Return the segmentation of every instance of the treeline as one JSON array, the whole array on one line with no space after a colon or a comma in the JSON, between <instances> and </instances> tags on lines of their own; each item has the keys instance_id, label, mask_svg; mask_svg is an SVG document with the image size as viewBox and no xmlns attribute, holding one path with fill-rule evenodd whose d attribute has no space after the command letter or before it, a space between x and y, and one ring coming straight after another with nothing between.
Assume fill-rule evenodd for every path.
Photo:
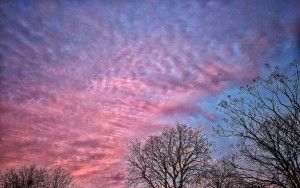
<instances>
[{"instance_id":1,"label":"treeline","mask_svg":"<svg viewBox=\"0 0 300 188\"><path fill-rule=\"evenodd\" d=\"M159 135L151 136L144 140L138 140L132 141L129 148L128 165L128 178L127 183L131 186L142 186L154 188L160 187L169 188L201 187L210 188L268 188L272 187L289 188L300 188L300 121L299 117L300 109L299 101L300 93L300 74L299 63L294 61L285 73L277 67L273 68L267 64L266 68L269 74L264 78L256 77L251 84L241 88L237 94L229 96L220 102L219 107L224 116L223 122L218 125L214 125L215 132L220 136L231 137L235 143L231 153L219 159L212 157L212 145L200 129L190 128L185 125L179 124L175 127L167 128Z\"/></svg>"},{"instance_id":2,"label":"treeline","mask_svg":"<svg viewBox=\"0 0 300 188\"><path fill-rule=\"evenodd\" d=\"M224 117L223 121L213 127L218 136L233 138L235 144L232 148L232 152L222 157L212 155L213 147L212 143L199 128L192 128L182 124L167 128L159 135L150 136L144 140L133 140L129 145L129 151L127 161L127 185L132 187L169 188L266 188L274 187L283 188L300 188L300 105L299 101L300 93L300 65L296 61L291 63L289 69L285 71L266 65L266 69L269 74L265 77L256 77L251 84L241 88L238 93L221 100L219 107ZM74 187L73 178L70 172L58 166L47 168L30 165L18 168L10 169L3 172L0 177L0 184L2 188L61 188Z\"/></svg>"},{"instance_id":3,"label":"treeline","mask_svg":"<svg viewBox=\"0 0 300 188\"><path fill-rule=\"evenodd\" d=\"M73 177L69 171L60 166L44 167L38 166L34 164L26 165L17 168L11 168L6 170L1 174L0 179L0 184L1 188L66 188L74 186L73 181Z\"/></svg>"}]
</instances>

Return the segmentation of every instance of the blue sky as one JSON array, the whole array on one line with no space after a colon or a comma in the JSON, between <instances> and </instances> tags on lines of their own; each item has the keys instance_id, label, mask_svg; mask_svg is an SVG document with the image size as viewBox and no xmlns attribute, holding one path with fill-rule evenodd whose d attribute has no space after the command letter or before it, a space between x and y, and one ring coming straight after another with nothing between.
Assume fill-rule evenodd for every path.
<instances>
[{"instance_id":1,"label":"blue sky","mask_svg":"<svg viewBox=\"0 0 300 188\"><path fill-rule=\"evenodd\" d=\"M237 0L164 1L18 1L13 0L0 3L0 135L0 169L35 161L42 164L60 164L69 168L80 182L91 187L101 184L105 187L124 187L124 158L127 152L126 145L130 139L145 137L179 121L186 122L194 126L201 124L209 134L211 122L218 122L220 117L215 108L220 99L236 90L239 86L249 83L254 77L263 73L263 64L268 63L283 67L299 55L298 40L300 1L262 0L241 1Z\"/></svg>"}]
</instances>

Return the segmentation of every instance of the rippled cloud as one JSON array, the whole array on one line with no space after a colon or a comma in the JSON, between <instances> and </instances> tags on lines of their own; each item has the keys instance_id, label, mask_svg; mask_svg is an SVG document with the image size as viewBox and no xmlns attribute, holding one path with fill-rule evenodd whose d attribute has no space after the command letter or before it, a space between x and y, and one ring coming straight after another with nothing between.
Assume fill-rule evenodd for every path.
<instances>
[{"instance_id":1,"label":"rippled cloud","mask_svg":"<svg viewBox=\"0 0 300 188\"><path fill-rule=\"evenodd\" d=\"M263 64L286 52L297 48L297 26L300 9L299 1L251 1L247 3L240 1L197 1L64 1L1 1L0 9L0 168L4 168L25 163L29 161L36 161L42 164L54 163L63 165L70 169L81 182L89 182L88 186L93 187L100 184L104 187L124 187L124 161L128 140L137 137L141 137L160 130L171 122L172 118L190 118L196 121L217 121L214 111L200 104L207 97L220 95L228 89L247 82L260 73Z\"/></svg>"}]
</instances>

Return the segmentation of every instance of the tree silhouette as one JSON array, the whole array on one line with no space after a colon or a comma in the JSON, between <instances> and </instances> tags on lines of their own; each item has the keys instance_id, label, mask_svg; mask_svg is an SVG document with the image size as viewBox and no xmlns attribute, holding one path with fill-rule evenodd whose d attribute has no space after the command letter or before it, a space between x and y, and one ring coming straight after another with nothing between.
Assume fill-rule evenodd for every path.
<instances>
[{"instance_id":1,"label":"tree silhouette","mask_svg":"<svg viewBox=\"0 0 300 188\"><path fill-rule=\"evenodd\" d=\"M65 188L69 186L72 183L73 179L73 178L70 172L60 166L55 166L50 169L49 170L49 176L48 187L51 188Z\"/></svg>"},{"instance_id":2,"label":"tree silhouette","mask_svg":"<svg viewBox=\"0 0 300 188\"><path fill-rule=\"evenodd\" d=\"M191 128L181 124L177 124L176 127L166 128L160 135L148 137L144 142L138 140L132 141L129 147L128 166L128 181L129 185L137 186L141 184L145 186L155 188L161 187L170 188L168 187L181 188L201 184L202 178L207 170L210 158L210 148L211 144L203 136L200 130Z\"/></svg>"},{"instance_id":3,"label":"tree silhouette","mask_svg":"<svg viewBox=\"0 0 300 188\"><path fill-rule=\"evenodd\" d=\"M211 168L206 177L207 181L206 185L203 187L210 188L261 188L261 186L255 182L247 182L241 175L235 167L234 162L235 164L235 156L233 155L223 157L214 164L211 165Z\"/></svg>"},{"instance_id":4,"label":"tree silhouette","mask_svg":"<svg viewBox=\"0 0 300 188\"><path fill-rule=\"evenodd\" d=\"M32 164L30 165L25 165L19 168L14 168L8 169L3 172L0 177L0 184L1 188L67 188L72 184L73 178L70 172L66 170L59 166L55 166L51 168L39 167L36 165Z\"/></svg>"},{"instance_id":5,"label":"tree silhouette","mask_svg":"<svg viewBox=\"0 0 300 188\"><path fill-rule=\"evenodd\" d=\"M273 68L269 65L266 65L269 75L265 78L255 78L251 84L241 88L241 92L235 97L229 96L220 103L221 110L225 113L225 121L226 125L219 125L217 131L222 135L236 137L238 141L239 157L239 162L235 164L235 167L243 177L250 181L260 182L262 186L275 185L281 187L300 188L300 121L299 114L300 110L299 99L300 67L297 61L290 64L290 69L285 72L281 71L278 67Z\"/></svg>"}]
</instances>

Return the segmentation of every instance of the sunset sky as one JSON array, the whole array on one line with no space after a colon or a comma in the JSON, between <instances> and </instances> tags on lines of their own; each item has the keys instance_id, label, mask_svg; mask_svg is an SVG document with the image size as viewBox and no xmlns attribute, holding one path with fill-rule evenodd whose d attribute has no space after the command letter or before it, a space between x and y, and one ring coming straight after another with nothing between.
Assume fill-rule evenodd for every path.
<instances>
[{"instance_id":1,"label":"sunset sky","mask_svg":"<svg viewBox=\"0 0 300 188\"><path fill-rule=\"evenodd\" d=\"M182 122L192 126L201 125L208 136L212 131L211 124L220 120L219 113L216 109L217 103L223 97L262 73L264 62L284 67L295 58L299 58L300 39L296 37L300 16L300 1L276 0L215 0L181 1L129 0L85 1L75 0L47 1L1 0L0 5L0 170L34 161L39 164L46 165L60 164L72 171L78 182L86 187L124 187L125 158L128 141L134 138L143 138L177 122Z\"/></svg>"}]
</instances>

